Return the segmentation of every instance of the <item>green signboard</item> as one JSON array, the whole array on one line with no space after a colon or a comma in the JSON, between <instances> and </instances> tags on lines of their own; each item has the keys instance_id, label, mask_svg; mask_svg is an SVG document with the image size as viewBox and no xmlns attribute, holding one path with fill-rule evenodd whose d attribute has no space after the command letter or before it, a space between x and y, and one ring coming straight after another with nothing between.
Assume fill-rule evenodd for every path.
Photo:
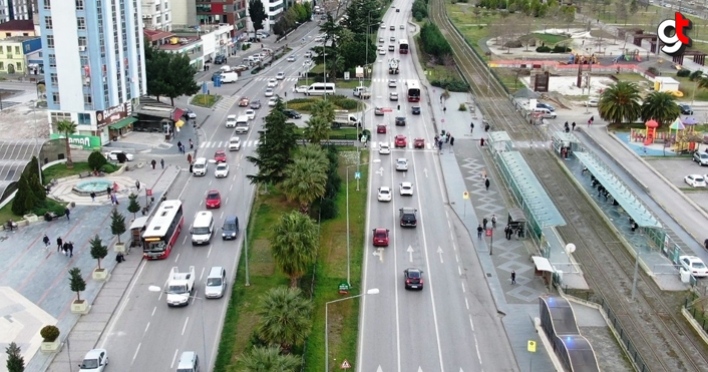
<instances>
[{"instance_id":1,"label":"green signboard","mask_svg":"<svg viewBox=\"0 0 708 372\"><path fill-rule=\"evenodd\" d=\"M69 135L69 143L71 148L86 150L101 150L101 138L97 136L77 135ZM64 135L56 133L50 134L50 139L63 139L66 137Z\"/></svg>"}]
</instances>

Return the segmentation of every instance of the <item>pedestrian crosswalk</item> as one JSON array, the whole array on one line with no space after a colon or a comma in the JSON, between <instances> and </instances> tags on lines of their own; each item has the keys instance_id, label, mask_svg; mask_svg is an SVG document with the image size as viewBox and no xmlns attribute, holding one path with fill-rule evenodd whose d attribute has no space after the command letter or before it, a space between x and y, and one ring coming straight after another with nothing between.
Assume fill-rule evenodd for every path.
<instances>
[{"instance_id":1,"label":"pedestrian crosswalk","mask_svg":"<svg viewBox=\"0 0 708 372\"><path fill-rule=\"evenodd\" d=\"M228 149L229 141L207 141L203 142L200 142L199 147L201 149L213 148L216 149ZM241 148L251 147L255 147L259 144L260 140L251 140L247 141L241 141Z\"/></svg>"},{"instance_id":2,"label":"pedestrian crosswalk","mask_svg":"<svg viewBox=\"0 0 708 372\"><path fill-rule=\"evenodd\" d=\"M222 96L220 100L215 104L215 110L223 110L227 111L235 104L239 97L235 96Z\"/></svg>"}]
</instances>

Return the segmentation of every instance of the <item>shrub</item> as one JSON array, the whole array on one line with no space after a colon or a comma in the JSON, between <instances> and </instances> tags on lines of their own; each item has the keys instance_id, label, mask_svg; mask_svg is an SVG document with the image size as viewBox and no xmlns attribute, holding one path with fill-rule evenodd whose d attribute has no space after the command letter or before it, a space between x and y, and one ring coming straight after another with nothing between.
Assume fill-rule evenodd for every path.
<instances>
[{"instance_id":1,"label":"shrub","mask_svg":"<svg viewBox=\"0 0 708 372\"><path fill-rule=\"evenodd\" d=\"M41 329L40 334L42 337L44 342L53 342L59 337L60 333L59 329L56 326L52 325L47 325Z\"/></svg>"},{"instance_id":2,"label":"shrub","mask_svg":"<svg viewBox=\"0 0 708 372\"><path fill-rule=\"evenodd\" d=\"M458 111L466 111L467 109L466 105L464 103L460 103L459 108L458 106Z\"/></svg>"},{"instance_id":3,"label":"shrub","mask_svg":"<svg viewBox=\"0 0 708 372\"><path fill-rule=\"evenodd\" d=\"M563 45L557 45L552 49L552 53L567 53L571 51L571 48L568 47Z\"/></svg>"},{"instance_id":4,"label":"shrub","mask_svg":"<svg viewBox=\"0 0 708 372\"><path fill-rule=\"evenodd\" d=\"M553 50L550 47L543 45L536 48L536 52L541 53L549 53Z\"/></svg>"},{"instance_id":5,"label":"shrub","mask_svg":"<svg viewBox=\"0 0 708 372\"><path fill-rule=\"evenodd\" d=\"M521 41L517 40L510 40L504 44L504 47L509 48L521 48L523 45Z\"/></svg>"},{"instance_id":6,"label":"shrub","mask_svg":"<svg viewBox=\"0 0 708 372\"><path fill-rule=\"evenodd\" d=\"M103 165L108 163L107 159L98 151L94 151L89 155L88 160L88 164L91 170L95 170L102 169Z\"/></svg>"},{"instance_id":7,"label":"shrub","mask_svg":"<svg viewBox=\"0 0 708 372\"><path fill-rule=\"evenodd\" d=\"M660 75L660 71L657 68L653 67L649 67L647 70L648 73L655 76L659 76Z\"/></svg>"},{"instance_id":8,"label":"shrub","mask_svg":"<svg viewBox=\"0 0 708 372\"><path fill-rule=\"evenodd\" d=\"M690 74L689 79L690 81L694 81L698 80L703 77L703 72L700 70L696 70Z\"/></svg>"},{"instance_id":9,"label":"shrub","mask_svg":"<svg viewBox=\"0 0 708 372\"><path fill-rule=\"evenodd\" d=\"M691 75L691 71L687 69L680 69L682 70L678 70L676 74L678 78L679 77L688 77ZM696 71L699 72L701 71Z\"/></svg>"},{"instance_id":10,"label":"shrub","mask_svg":"<svg viewBox=\"0 0 708 372\"><path fill-rule=\"evenodd\" d=\"M451 92L469 92L469 85L465 82L461 80L453 79L446 79L444 80L433 80L430 82L433 86L442 88L447 90Z\"/></svg>"},{"instance_id":11,"label":"shrub","mask_svg":"<svg viewBox=\"0 0 708 372\"><path fill-rule=\"evenodd\" d=\"M330 198L323 198L320 203L320 216L322 220L327 220L335 218L337 215L337 206L334 200Z\"/></svg>"}]
</instances>

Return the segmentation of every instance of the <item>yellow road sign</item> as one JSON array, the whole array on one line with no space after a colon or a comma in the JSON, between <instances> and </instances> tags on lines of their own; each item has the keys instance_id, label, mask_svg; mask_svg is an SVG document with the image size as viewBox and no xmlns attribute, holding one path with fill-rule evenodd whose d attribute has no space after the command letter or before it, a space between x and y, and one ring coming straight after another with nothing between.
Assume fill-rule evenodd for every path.
<instances>
[{"instance_id":1,"label":"yellow road sign","mask_svg":"<svg viewBox=\"0 0 708 372\"><path fill-rule=\"evenodd\" d=\"M469 193L466 191L464 191L463 194L463 198L464 200L468 200L469 198Z\"/></svg>"},{"instance_id":2,"label":"yellow road sign","mask_svg":"<svg viewBox=\"0 0 708 372\"><path fill-rule=\"evenodd\" d=\"M527 345L527 351L534 353L536 352L536 342L532 340L528 340Z\"/></svg>"}]
</instances>

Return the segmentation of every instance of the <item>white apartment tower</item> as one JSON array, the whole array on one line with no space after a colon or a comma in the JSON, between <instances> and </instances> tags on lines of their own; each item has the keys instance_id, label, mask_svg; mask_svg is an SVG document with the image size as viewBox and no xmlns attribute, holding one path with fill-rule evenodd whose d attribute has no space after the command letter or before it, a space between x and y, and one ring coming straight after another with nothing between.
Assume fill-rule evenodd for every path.
<instances>
[{"instance_id":1,"label":"white apartment tower","mask_svg":"<svg viewBox=\"0 0 708 372\"><path fill-rule=\"evenodd\" d=\"M140 0L39 0L38 6L42 39L47 101L52 134L56 132L56 122L69 119L78 125L76 135L89 136L98 136L103 144L109 143L112 133L136 121L131 117L133 102L147 92L143 40L143 32Z\"/></svg>"},{"instance_id":2,"label":"white apartment tower","mask_svg":"<svg viewBox=\"0 0 708 372\"><path fill-rule=\"evenodd\" d=\"M147 29L170 31L172 30L172 17L170 0L140 0L142 7L142 13L143 27Z\"/></svg>"}]
</instances>

